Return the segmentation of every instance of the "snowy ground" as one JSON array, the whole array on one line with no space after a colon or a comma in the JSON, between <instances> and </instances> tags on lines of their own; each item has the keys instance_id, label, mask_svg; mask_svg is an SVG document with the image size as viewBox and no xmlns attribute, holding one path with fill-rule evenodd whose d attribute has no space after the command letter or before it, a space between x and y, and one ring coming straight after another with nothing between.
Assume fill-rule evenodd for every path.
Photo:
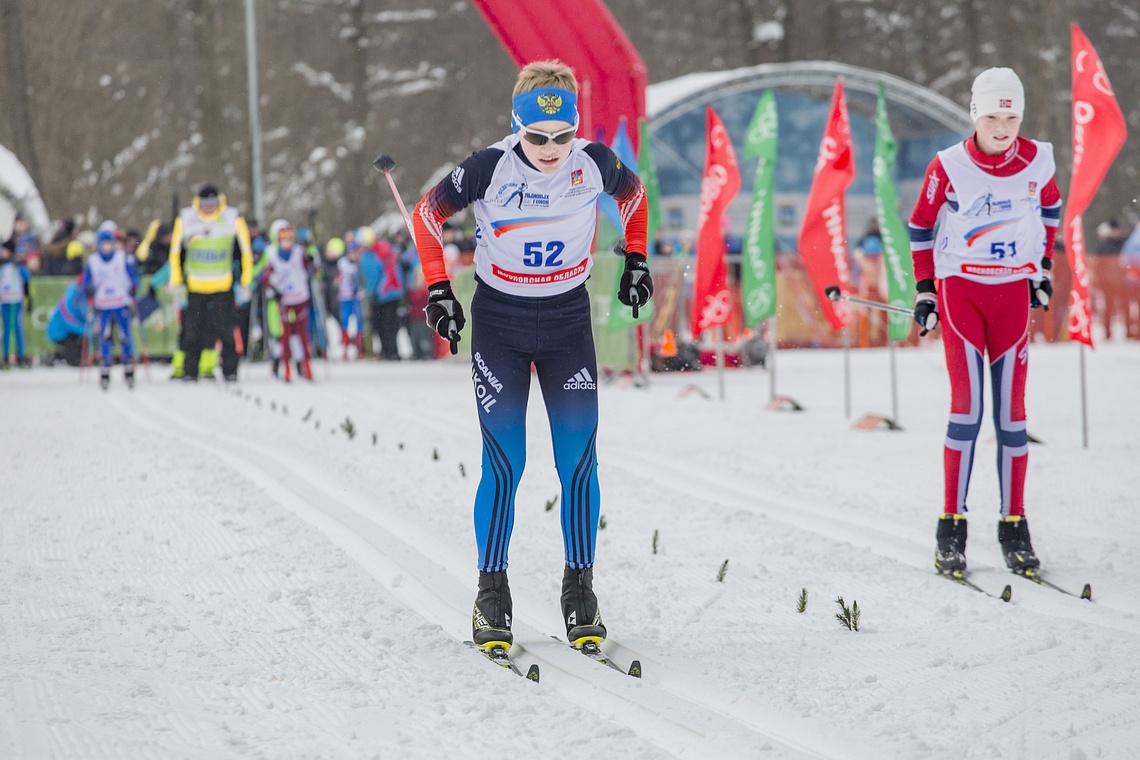
<instances>
[{"instance_id":1,"label":"snowy ground","mask_svg":"<svg viewBox=\"0 0 1140 760\"><path fill-rule=\"evenodd\" d=\"M0 374L0 455L6 462L0 494L0 757L5 758L1031 758L1131 758L1140 742L1140 577L1130 565L1140 543L1140 344L1107 344L1088 354L1090 446L1082 449L1076 347L1033 345L1028 395L1029 431L1045 443L1031 448L1027 501L1035 543L1051 579L1070 589L1091 582L1094 602L1070 598L1004 572L997 546L993 429L984 429L973 484L969 559L976 582L993 592L1011 582L1014 600L1007 605L934 576L932 558L948 392L938 343L899 352L901 432L855 431L843 414L841 352L781 352L779 390L806 406L804 413L765 411L769 375L757 369L730 373L722 403L714 374L654 376L650 388L603 386L599 455L604 504L596 582L615 660L641 659L641 682L591 662L558 643L561 553L549 437L537 390L532 405L529 467L520 492L511 568L519 655L543 669L537 686L498 668L464 647L476 579L470 509L479 471L479 437L464 363L316 365L316 384L272 382L264 365L244 367L240 386L170 384L158 365L129 393L117 373L108 393L67 367ZM868 350L853 357L853 413L890 412L886 353ZM835 621L836 596L860 604L861 631L849 633ZM807 610L797 614L796 597L807 588Z\"/></svg>"}]
</instances>

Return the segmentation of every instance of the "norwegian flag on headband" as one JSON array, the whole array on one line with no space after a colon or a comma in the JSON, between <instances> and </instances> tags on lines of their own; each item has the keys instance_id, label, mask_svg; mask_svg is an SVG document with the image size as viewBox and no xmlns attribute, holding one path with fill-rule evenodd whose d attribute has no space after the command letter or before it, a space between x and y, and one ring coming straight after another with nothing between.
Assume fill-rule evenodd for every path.
<instances>
[{"instance_id":1,"label":"norwegian flag on headband","mask_svg":"<svg viewBox=\"0 0 1140 760\"><path fill-rule=\"evenodd\" d=\"M1126 124L1103 65L1094 48L1077 25L1071 26L1072 64L1073 162L1072 178L1066 205L1064 229L1069 259L1073 274L1069 315L1069 333L1071 339L1092 347L1091 322L1085 243L1082 218L1113 161L1126 139Z\"/></svg>"},{"instance_id":2,"label":"norwegian flag on headband","mask_svg":"<svg viewBox=\"0 0 1140 760\"><path fill-rule=\"evenodd\" d=\"M707 146L705 170L700 189L694 296L692 301L691 330L694 338L699 338L702 331L728 322L731 311L731 300L727 282L725 257L726 247L721 224L724 213L741 188L741 176L729 134L712 106L706 108L707 126Z\"/></svg>"},{"instance_id":3,"label":"norwegian flag on headband","mask_svg":"<svg viewBox=\"0 0 1140 760\"><path fill-rule=\"evenodd\" d=\"M1012 108L1012 99L999 99L999 108Z\"/></svg>"}]
</instances>

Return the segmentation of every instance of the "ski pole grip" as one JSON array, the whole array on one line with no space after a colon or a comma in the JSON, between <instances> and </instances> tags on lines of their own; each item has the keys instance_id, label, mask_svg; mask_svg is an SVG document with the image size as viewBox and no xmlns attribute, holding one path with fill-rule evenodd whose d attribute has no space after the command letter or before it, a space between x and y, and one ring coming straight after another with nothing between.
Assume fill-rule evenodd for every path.
<instances>
[{"instance_id":1,"label":"ski pole grip","mask_svg":"<svg viewBox=\"0 0 1140 760\"><path fill-rule=\"evenodd\" d=\"M459 335L457 329L455 319L449 321L448 330L448 338L450 351L451 355L457 355L458 351L458 347Z\"/></svg>"}]
</instances>

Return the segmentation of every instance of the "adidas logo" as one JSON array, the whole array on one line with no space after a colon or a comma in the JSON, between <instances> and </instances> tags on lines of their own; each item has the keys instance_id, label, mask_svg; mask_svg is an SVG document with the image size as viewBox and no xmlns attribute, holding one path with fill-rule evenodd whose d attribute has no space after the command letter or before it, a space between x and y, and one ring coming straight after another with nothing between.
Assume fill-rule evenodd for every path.
<instances>
[{"instance_id":1,"label":"adidas logo","mask_svg":"<svg viewBox=\"0 0 1140 760\"><path fill-rule=\"evenodd\" d=\"M565 382L563 386L565 390L596 390L596 383L586 368L582 368L571 378Z\"/></svg>"}]
</instances>

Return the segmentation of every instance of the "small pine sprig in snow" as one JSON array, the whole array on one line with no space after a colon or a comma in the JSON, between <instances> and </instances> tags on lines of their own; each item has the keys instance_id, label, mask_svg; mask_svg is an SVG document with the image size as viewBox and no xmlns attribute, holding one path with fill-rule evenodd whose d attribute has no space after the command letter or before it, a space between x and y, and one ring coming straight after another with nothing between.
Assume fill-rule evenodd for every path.
<instances>
[{"instance_id":1,"label":"small pine sprig in snow","mask_svg":"<svg viewBox=\"0 0 1140 760\"><path fill-rule=\"evenodd\" d=\"M726 575L729 562L727 558L722 564L719 569L717 575L717 582L723 582Z\"/></svg>"},{"instance_id":2,"label":"small pine sprig in snow","mask_svg":"<svg viewBox=\"0 0 1140 760\"><path fill-rule=\"evenodd\" d=\"M546 501L544 511L548 512L552 510L558 501L558 495Z\"/></svg>"},{"instance_id":3,"label":"small pine sprig in snow","mask_svg":"<svg viewBox=\"0 0 1140 760\"><path fill-rule=\"evenodd\" d=\"M806 588L802 588L798 599L796 608L798 613L804 613L806 609L808 594Z\"/></svg>"},{"instance_id":4,"label":"small pine sprig in snow","mask_svg":"<svg viewBox=\"0 0 1140 760\"><path fill-rule=\"evenodd\" d=\"M653 533L652 540L652 552L655 556L658 552L659 540L659 532L656 528Z\"/></svg>"},{"instance_id":5,"label":"small pine sprig in snow","mask_svg":"<svg viewBox=\"0 0 1140 760\"><path fill-rule=\"evenodd\" d=\"M347 415L345 419L340 426L350 440L354 438L356 434L356 429L354 424Z\"/></svg>"},{"instance_id":6,"label":"small pine sprig in snow","mask_svg":"<svg viewBox=\"0 0 1140 760\"><path fill-rule=\"evenodd\" d=\"M850 607L847 606L842 596L835 600L841 611L835 615L840 624L849 630L857 632L859 629L860 611L857 603L854 599Z\"/></svg>"}]
</instances>

